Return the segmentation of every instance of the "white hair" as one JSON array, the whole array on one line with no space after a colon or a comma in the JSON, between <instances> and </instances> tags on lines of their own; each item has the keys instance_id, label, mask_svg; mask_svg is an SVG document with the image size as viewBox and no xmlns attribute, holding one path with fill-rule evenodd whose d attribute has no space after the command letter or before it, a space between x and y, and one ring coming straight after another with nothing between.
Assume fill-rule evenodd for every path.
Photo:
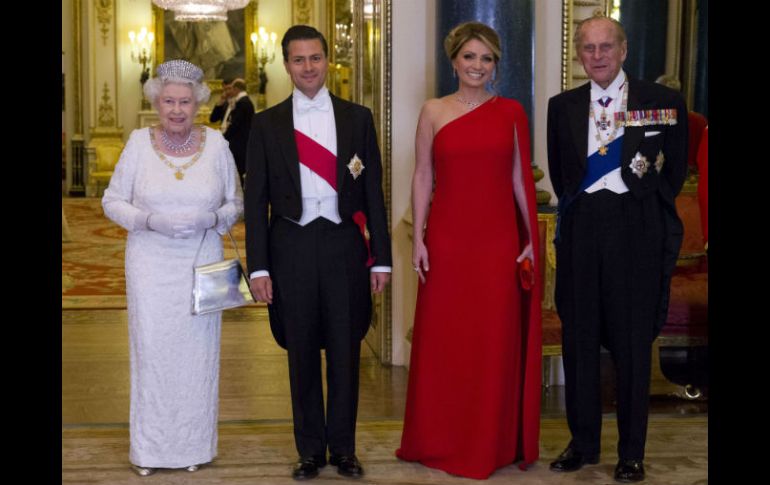
<instances>
[{"instance_id":1,"label":"white hair","mask_svg":"<svg viewBox=\"0 0 770 485\"><path fill-rule=\"evenodd\" d=\"M193 95L198 106L205 103L209 100L211 92L209 87L204 83L195 82L188 79L169 77L153 77L145 82L143 89L145 96L155 106L164 86L168 84L174 84L187 85L192 89Z\"/></svg>"}]
</instances>

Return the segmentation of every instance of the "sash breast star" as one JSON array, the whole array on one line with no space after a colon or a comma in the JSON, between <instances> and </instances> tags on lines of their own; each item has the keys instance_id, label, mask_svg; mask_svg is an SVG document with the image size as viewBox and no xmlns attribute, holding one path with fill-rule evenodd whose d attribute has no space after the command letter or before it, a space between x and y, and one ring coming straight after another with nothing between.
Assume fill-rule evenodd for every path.
<instances>
[{"instance_id":1,"label":"sash breast star","mask_svg":"<svg viewBox=\"0 0 770 485\"><path fill-rule=\"evenodd\" d=\"M354 180L358 178L361 174L365 167L360 159L357 154L354 154L347 166Z\"/></svg>"},{"instance_id":2,"label":"sash breast star","mask_svg":"<svg viewBox=\"0 0 770 485\"><path fill-rule=\"evenodd\" d=\"M641 178L642 178L649 168L651 164L650 163L645 156L644 156L639 152L637 152L634 157L633 157L629 166L634 174Z\"/></svg>"}]
</instances>

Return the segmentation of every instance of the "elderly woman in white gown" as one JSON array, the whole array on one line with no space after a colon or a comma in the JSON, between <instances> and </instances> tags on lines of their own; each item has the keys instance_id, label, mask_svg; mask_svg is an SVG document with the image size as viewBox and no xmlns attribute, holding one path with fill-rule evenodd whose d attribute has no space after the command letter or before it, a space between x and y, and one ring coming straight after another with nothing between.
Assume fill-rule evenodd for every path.
<instances>
[{"instance_id":1,"label":"elderly woman in white gown","mask_svg":"<svg viewBox=\"0 0 770 485\"><path fill-rule=\"evenodd\" d=\"M192 316L192 272L196 251L201 247L196 265L223 259L221 237L237 220L243 209L243 199L234 160L220 132L193 123L198 107L207 101L210 94L201 69L187 61L172 60L158 66L156 77L147 81L143 90L159 114L160 125L133 130L102 199L105 215L128 231L125 260L130 356L130 461L135 472L143 476L151 474L158 468L182 468L192 471L214 459L217 449L218 389L221 312Z\"/></svg>"}]
</instances>

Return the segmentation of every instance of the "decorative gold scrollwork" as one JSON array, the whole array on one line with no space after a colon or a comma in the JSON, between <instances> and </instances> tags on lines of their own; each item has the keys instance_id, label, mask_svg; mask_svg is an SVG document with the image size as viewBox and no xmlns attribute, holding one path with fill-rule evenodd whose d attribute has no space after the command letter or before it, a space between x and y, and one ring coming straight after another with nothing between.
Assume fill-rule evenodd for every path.
<instances>
[{"instance_id":1,"label":"decorative gold scrollwork","mask_svg":"<svg viewBox=\"0 0 770 485\"><path fill-rule=\"evenodd\" d=\"M102 36L103 45L107 46L107 43L109 28L112 18L112 13L113 5L112 0L95 0L95 7L97 11L97 19L101 26L100 28Z\"/></svg>"},{"instance_id":2,"label":"decorative gold scrollwork","mask_svg":"<svg viewBox=\"0 0 770 485\"><path fill-rule=\"evenodd\" d=\"M99 106L98 122L98 126L103 127L111 127L115 125L114 110L107 82L104 82L103 92Z\"/></svg>"}]
</instances>

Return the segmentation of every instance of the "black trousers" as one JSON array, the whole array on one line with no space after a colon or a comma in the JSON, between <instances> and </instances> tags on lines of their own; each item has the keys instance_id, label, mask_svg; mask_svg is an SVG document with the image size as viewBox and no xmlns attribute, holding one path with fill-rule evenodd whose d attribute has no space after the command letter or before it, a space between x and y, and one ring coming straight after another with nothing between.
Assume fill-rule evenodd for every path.
<instances>
[{"instance_id":1,"label":"black trousers","mask_svg":"<svg viewBox=\"0 0 770 485\"><path fill-rule=\"evenodd\" d=\"M608 349L613 359L617 382L617 419L619 435L618 454L620 459L643 459L647 431L651 353L654 320L659 299L662 264L662 218L659 204L640 202L629 192L619 195L605 189L592 194L582 193L571 204L562 220L561 239L556 243L557 256L556 305L562 324L563 357L565 374L567 419L572 436L572 447L587 454L599 454L602 419L600 377L600 344Z\"/></svg>"},{"instance_id":2,"label":"black trousers","mask_svg":"<svg viewBox=\"0 0 770 485\"><path fill-rule=\"evenodd\" d=\"M366 249L358 228L350 221L337 225L323 218L318 218L304 227L278 217L271 225L270 246L274 296L272 310L277 312L285 333L288 355L295 441L299 456L325 456L327 448L334 454L353 454L355 450L355 431L358 401L360 349L363 332L368 326L371 309ZM321 349L325 347L327 390L326 414L324 410L321 357Z\"/></svg>"}]
</instances>

